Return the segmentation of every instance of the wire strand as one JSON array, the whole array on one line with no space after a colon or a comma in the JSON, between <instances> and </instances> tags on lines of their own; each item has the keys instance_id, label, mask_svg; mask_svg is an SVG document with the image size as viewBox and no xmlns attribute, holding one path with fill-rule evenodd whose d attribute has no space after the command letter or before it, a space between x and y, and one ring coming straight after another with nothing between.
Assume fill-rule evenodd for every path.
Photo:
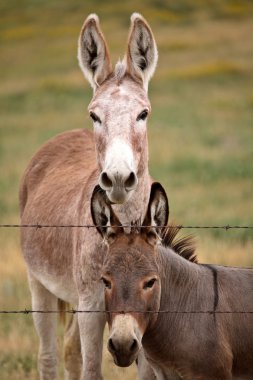
<instances>
[{"instance_id":1,"label":"wire strand","mask_svg":"<svg viewBox=\"0 0 253 380\"><path fill-rule=\"evenodd\" d=\"M166 314L164 313L173 314L253 314L253 311L230 311L196 310L186 311L168 310L150 311L136 310L125 310L127 311L122 310L118 311L114 310L105 311L107 310L79 310L75 309L63 310L38 310L24 309L22 310L0 310L0 314L22 314L26 315L35 313L44 314L59 314L64 313L68 314L85 313L89 314L90 313L103 313L107 314L111 313L124 314L135 313L144 314L148 313L149 314Z\"/></svg>"},{"instance_id":2,"label":"wire strand","mask_svg":"<svg viewBox=\"0 0 253 380\"><path fill-rule=\"evenodd\" d=\"M73 224L66 225L62 224L41 224L38 223L34 224L0 224L0 228L33 228L37 229L48 228L94 228L104 227L103 225L81 224ZM238 229L253 229L253 226L241 225L212 225L208 226L204 225L200 226L201 225L174 225L160 226L147 225L143 226L138 226L138 228L151 228L149 227L158 228L162 228L160 229L171 227L171 228L188 229L221 229L225 230ZM125 224L122 226L113 226L117 228L127 227L133 227L133 224Z\"/></svg>"}]
</instances>

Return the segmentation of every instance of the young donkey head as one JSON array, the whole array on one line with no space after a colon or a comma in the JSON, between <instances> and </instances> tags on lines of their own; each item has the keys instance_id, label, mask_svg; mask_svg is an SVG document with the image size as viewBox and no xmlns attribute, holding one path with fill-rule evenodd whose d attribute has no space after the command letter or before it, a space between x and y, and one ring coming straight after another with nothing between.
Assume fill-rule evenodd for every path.
<instances>
[{"instance_id":1,"label":"young donkey head","mask_svg":"<svg viewBox=\"0 0 253 380\"><path fill-rule=\"evenodd\" d=\"M130 234L125 234L123 229L113 211L104 191L97 186L93 193L91 201L91 210L94 224L98 226L97 229L107 243L108 249L103 265L101 278L105 286L105 303L110 332L108 348L112 355L116 364L120 366L129 366L136 358L141 346L141 340L146 328L155 322L160 303L161 286L156 258L156 245L161 233L161 226L167 225L168 215L168 203L165 191L159 183L153 183L147 213L142 226L138 227L134 226Z\"/></svg>"},{"instance_id":2,"label":"young donkey head","mask_svg":"<svg viewBox=\"0 0 253 380\"><path fill-rule=\"evenodd\" d=\"M99 180L100 187L105 190L110 201L116 203L123 203L129 199L132 193L138 187L138 180L147 169L148 155L146 124L146 120L150 111L150 105L147 94L148 83L155 70L158 57L156 45L151 29L141 15L134 13L131 18L131 25L128 42L127 52L123 61L116 64L115 70L112 70L108 49L100 27L98 17L92 13L85 21L80 34L78 48L78 58L81 69L93 88L94 95L89 107L89 113L94 123L95 141L99 168L101 172Z\"/></svg>"}]
</instances>

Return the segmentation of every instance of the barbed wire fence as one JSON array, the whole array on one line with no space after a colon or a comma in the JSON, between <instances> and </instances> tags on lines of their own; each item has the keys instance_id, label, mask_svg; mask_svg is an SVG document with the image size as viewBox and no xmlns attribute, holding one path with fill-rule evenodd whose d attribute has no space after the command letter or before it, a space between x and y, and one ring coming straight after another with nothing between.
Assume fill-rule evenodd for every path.
<instances>
[{"instance_id":1,"label":"barbed wire fence","mask_svg":"<svg viewBox=\"0 0 253 380\"><path fill-rule=\"evenodd\" d=\"M39 314L63 314L61 313L72 314L81 313L88 314L92 313L115 314L128 314L132 313L141 314L208 314L212 315L215 314L253 314L253 311L225 311L203 310L182 311L174 310L165 310L153 311L147 310L149 311L133 310L118 310L120 311L112 310L80 310L76 309L60 310L37 310L26 309L22 310L0 310L0 314L25 314L25 315L38 313Z\"/></svg>"},{"instance_id":2,"label":"barbed wire fence","mask_svg":"<svg viewBox=\"0 0 253 380\"><path fill-rule=\"evenodd\" d=\"M73 309L55 310L34 310L30 309L16 310L0 310L0 314L18 314L29 315L37 313L40 314L60 314L64 313L69 314L84 313L88 314L93 313L100 313L107 314L112 313L123 314L136 313L163 314L167 313L168 314L206 314L210 315L219 314L253 314L253 311L245 311L207 310L165 310L153 311L131 310L80 310L71 308ZM0 228L34 228L37 230L45 228L88 228L86 229L104 227L103 225L83 224L43 224L37 223L35 224L0 224ZM245 229L253 229L253 226L243 225L193 225L176 225L172 225L162 226L138 226L138 228L147 228L151 227L164 229L163 228L193 229L221 229L226 231L238 229L238 230ZM133 228L133 224L125 224L121 226L113 226L119 228L126 227Z\"/></svg>"},{"instance_id":3,"label":"barbed wire fence","mask_svg":"<svg viewBox=\"0 0 253 380\"><path fill-rule=\"evenodd\" d=\"M38 223L34 224L0 224L0 228L34 228L38 229L45 228L93 228L105 227L104 225L82 224L68 224L64 225L58 224L43 224ZM138 228L147 228L152 227L160 229L167 228L191 229L221 229L225 230L238 229L253 229L253 226L241 225L184 225L176 225L172 224L174 225L158 226L146 225L138 226ZM118 225L112 227L118 227L120 228L125 227L133 227L133 224L124 224L119 226Z\"/></svg>"}]
</instances>

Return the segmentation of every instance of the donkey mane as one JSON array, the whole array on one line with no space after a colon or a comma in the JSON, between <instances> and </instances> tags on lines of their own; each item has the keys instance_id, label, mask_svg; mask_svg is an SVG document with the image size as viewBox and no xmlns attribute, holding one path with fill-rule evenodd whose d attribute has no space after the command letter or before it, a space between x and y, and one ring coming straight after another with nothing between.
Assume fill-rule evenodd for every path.
<instances>
[{"instance_id":1,"label":"donkey mane","mask_svg":"<svg viewBox=\"0 0 253 380\"><path fill-rule=\"evenodd\" d=\"M193 235L191 235L180 237L177 236L181 228L178 226L172 226L174 225L165 227L162 233L162 245L166 248L170 248L176 253L185 259L189 261L194 263L198 263L198 260L197 255L195 252L196 248L196 244L195 239Z\"/></svg>"},{"instance_id":2,"label":"donkey mane","mask_svg":"<svg viewBox=\"0 0 253 380\"><path fill-rule=\"evenodd\" d=\"M116 64L115 67L114 75L118 84L120 84L120 83L124 77L126 73L126 68L127 70L126 64L122 61L119 60Z\"/></svg>"},{"instance_id":3,"label":"donkey mane","mask_svg":"<svg viewBox=\"0 0 253 380\"><path fill-rule=\"evenodd\" d=\"M179 255L186 260L194 263L198 263L197 253L195 252L196 248L196 244L195 237L192 235L178 237L179 231L181 230L181 226L172 225L162 228L161 235L161 243L163 247L172 249L175 253ZM142 230L141 222L142 221L138 220L131 223L131 227L130 234L140 234Z\"/></svg>"}]
</instances>

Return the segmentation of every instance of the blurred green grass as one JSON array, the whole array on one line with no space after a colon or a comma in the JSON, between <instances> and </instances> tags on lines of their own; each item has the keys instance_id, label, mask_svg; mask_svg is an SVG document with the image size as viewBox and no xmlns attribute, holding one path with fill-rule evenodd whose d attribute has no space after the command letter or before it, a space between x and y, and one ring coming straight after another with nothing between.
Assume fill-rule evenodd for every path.
<instances>
[{"instance_id":1,"label":"blurred green grass","mask_svg":"<svg viewBox=\"0 0 253 380\"><path fill-rule=\"evenodd\" d=\"M11 0L7 2L0 2L0 74L1 78L0 93L0 223L15 223L19 221L18 204L18 187L21 176L31 156L48 138L66 130L92 126L87 114L87 108L92 92L77 66L76 52L77 38L84 19L91 12L98 13L115 62L123 57L128 31L130 14L134 11L141 12L152 26L160 53L157 71L150 85L150 95L152 106L152 114L148 124L151 174L165 186L169 196L171 219L183 225L253 225L252 187L253 167L253 47L252 43L253 21L253 1L215 0L193 0L167 1L158 0L118 2L110 1ZM0 355L1 379L36 379L36 349L38 344L30 316L0 316ZM20 252L18 231L0 229L0 309L29 308L30 298L23 261ZM197 230L199 260L229 265L253 266L252 246L253 230ZM129 380L134 378L134 368L123 371L113 366L105 350L104 371L107 379L118 378Z\"/></svg>"}]
</instances>

